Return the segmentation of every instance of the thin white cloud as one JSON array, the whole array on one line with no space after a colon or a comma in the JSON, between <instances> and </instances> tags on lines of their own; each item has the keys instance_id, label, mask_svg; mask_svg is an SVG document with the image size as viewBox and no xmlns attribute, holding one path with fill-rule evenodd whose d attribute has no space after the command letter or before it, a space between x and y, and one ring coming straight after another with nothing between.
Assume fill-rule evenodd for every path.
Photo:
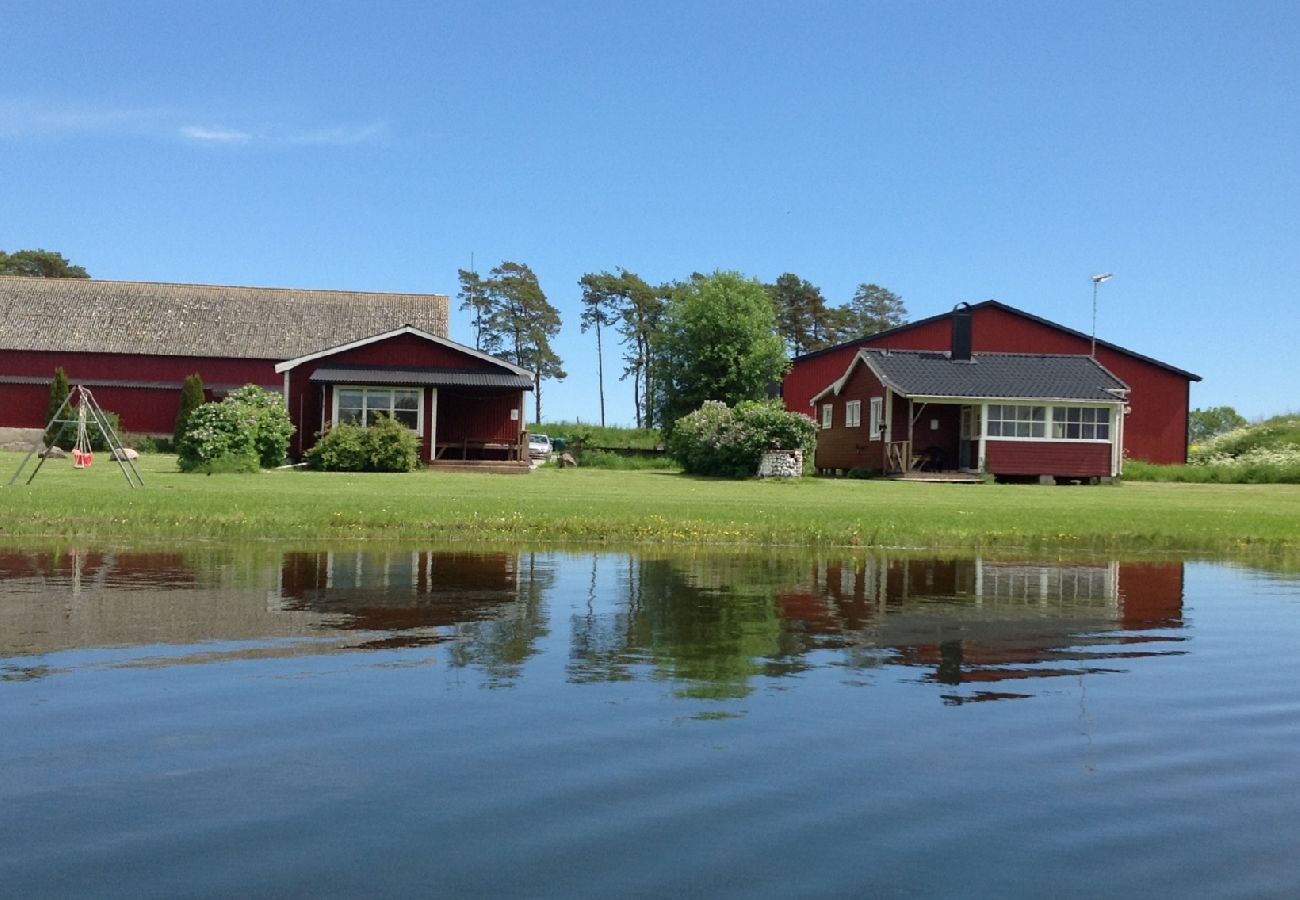
<instances>
[{"instance_id":1,"label":"thin white cloud","mask_svg":"<svg viewBox=\"0 0 1300 900\"><path fill-rule=\"evenodd\" d=\"M185 126L180 129L180 133L185 137L198 141L216 143L244 143L252 139L253 135L249 132L228 128L201 126Z\"/></svg>"},{"instance_id":2,"label":"thin white cloud","mask_svg":"<svg viewBox=\"0 0 1300 900\"><path fill-rule=\"evenodd\" d=\"M281 123L262 123L258 127L190 124L196 117L176 110L102 107L0 96L0 139L58 138L73 135L127 135L158 140L182 139L193 144L222 145L255 145L267 148L357 146L383 140L389 133L388 122L380 120L369 122L311 127Z\"/></svg>"}]
</instances>

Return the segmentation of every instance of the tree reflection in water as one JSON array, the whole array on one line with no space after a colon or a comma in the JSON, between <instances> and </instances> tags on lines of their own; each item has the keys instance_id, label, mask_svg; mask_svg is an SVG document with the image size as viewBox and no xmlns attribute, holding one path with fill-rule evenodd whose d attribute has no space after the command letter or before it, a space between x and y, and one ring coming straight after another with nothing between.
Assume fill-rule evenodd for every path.
<instances>
[{"instance_id":1,"label":"tree reflection in water","mask_svg":"<svg viewBox=\"0 0 1300 900\"><path fill-rule=\"evenodd\" d=\"M568 682L664 681L680 697L719 700L745 698L760 685L816 669L838 669L867 684L889 669L905 680L942 686L945 703L1030 696L1038 679L1121 671L1128 659L1179 652L1183 623L1183 565L1179 562L1046 563L965 558L929 559L866 553L849 558L729 554L472 552L446 549L354 550L243 556L233 550L192 553L0 552L0 676L10 680L49 677L38 656L77 647L188 646L181 654L152 653L147 663L203 662L239 656L441 647L448 666L479 670L490 687L510 686L523 676L529 659L544 652L563 653ZM548 620L568 616L567 644L556 646Z\"/></svg>"}]
</instances>

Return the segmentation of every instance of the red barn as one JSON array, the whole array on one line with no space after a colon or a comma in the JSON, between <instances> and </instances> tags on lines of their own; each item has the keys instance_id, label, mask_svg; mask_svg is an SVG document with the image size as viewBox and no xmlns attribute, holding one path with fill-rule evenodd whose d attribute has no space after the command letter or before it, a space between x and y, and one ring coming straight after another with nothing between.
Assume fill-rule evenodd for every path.
<instances>
[{"instance_id":1,"label":"red barn","mask_svg":"<svg viewBox=\"0 0 1300 900\"><path fill-rule=\"evenodd\" d=\"M992 353L1092 357L1092 337L995 301L989 300L795 358L782 386L786 408L818 417L810 406L813 397L844 376L859 350L876 349L952 352L956 343L958 353ZM1099 339L1095 343L1095 362L1129 388L1121 427L1123 456L1165 464L1186 462L1189 383L1201 380L1197 375ZM962 334L954 333L954 324L963 314L968 317ZM958 449L954 440L950 450L955 460Z\"/></svg>"},{"instance_id":2,"label":"red barn","mask_svg":"<svg viewBox=\"0 0 1300 900\"><path fill-rule=\"evenodd\" d=\"M370 423L381 412L413 428L422 438L424 460L503 458L526 464L524 392L533 389L533 373L447 339L449 299L444 295L301 290L0 276L0 429L31 439L45 424L50 382L57 367L62 367L71 383L89 387L103 408L116 412L125 431L171 436L184 378L198 372L210 399L249 383L282 393L297 431L290 452L299 456L327 426L344 421Z\"/></svg>"}]
</instances>

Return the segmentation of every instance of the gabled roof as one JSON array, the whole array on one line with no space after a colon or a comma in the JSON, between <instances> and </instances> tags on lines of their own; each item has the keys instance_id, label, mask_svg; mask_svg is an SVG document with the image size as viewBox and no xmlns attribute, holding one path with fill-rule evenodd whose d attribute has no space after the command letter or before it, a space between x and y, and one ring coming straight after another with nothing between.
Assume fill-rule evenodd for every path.
<instances>
[{"instance_id":1,"label":"gabled roof","mask_svg":"<svg viewBox=\"0 0 1300 900\"><path fill-rule=\"evenodd\" d=\"M953 312L949 311L851 340L834 346L820 349L795 357L795 361L809 359L845 348L871 343L925 325L951 318ZM990 299L968 305L972 313L980 309L993 308L1009 313L1090 342L1093 338L1087 334L995 300ZM1097 345L1158 367L1193 381L1202 381L1200 376L1150 357L1098 338Z\"/></svg>"},{"instance_id":2,"label":"gabled roof","mask_svg":"<svg viewBox=\"0 0 1300 900\"><path fill-rule=\"evenodd\" d=\"M858 351L841 378L811 399L813 404L830 393L839 395L858 365L867 365L886 387L906 398L949 398L995 400L1048 400L1082 402L1122 402L1129 387L1091 357L1078 355L983 353L974 354L971 360L953 360L948 352L924 351L904 351L867 348Z\"/></svg>"},{"instance_id":3,"label":"gabled roof","mask_svg":"<svg viewBox=\"0 0 1300 900\"><path fill-rule=\"evenodd\" d=\"M405 294L93 280L0 276L0 350L110 353L284 360L410 324L430 334L447 335L449 298L438 294Z\"/></svg>"},{"instance_id":4,"label":"gabled roof","mask_svg":"<svg viewBox=\"0 0 1300 900\"><path fill-rule=\"evenodd\" d=\"M283 373L307 362L323 358L405 334L412 335L488 363L515 375L526 378L532 383L534 373L496 357L491 356L476 349L459 344L447 338L424 331L409 324L385 332L367 336L335 346L323 349L317 349L305 355L279 363L275 367L276 373Z\"/></svg>"}]
</instances>

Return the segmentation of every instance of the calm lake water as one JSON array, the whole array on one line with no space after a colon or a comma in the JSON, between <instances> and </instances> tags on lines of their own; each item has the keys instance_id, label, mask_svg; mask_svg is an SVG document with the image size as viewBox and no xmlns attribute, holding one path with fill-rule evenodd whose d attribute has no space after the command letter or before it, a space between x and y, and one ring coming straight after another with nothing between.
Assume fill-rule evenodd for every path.
<instances>
[{"instance_id":1,"label":"calm lake water","mask_svg":"<svg viewBox=\"0 0 1300 900\"><path fill-rule=\"evenodd\" d=\"M7 897L1300 897L1300 696L1293 667L1300 640L1300 580L1244 567L1178 562L1066 564L968 559L454 552L253 553L225 550L173 554L0 552L0 895Z\"/></svg>"}]
</instances>

